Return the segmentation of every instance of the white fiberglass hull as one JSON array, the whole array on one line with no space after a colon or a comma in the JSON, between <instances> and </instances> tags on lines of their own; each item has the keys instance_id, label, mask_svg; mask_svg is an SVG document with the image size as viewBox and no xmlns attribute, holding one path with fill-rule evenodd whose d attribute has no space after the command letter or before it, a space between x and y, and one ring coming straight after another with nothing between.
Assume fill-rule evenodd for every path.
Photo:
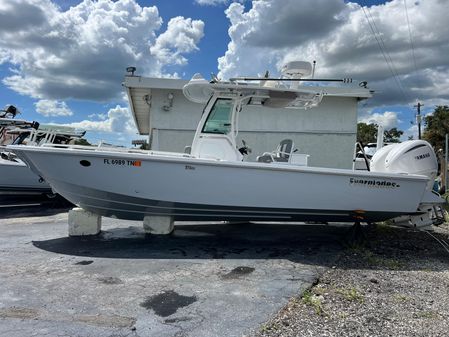
<instances>
[{"instance_id":1,"label":"white fiberglass hull","mask_svg":"<svg viewBox=\"0 0 449 337\"><path fill-rule=\"evenodd\" d=\"M82 208L105 216L137 220L147 215L172 215L177 220L266 220L293 221L379 221L415 212L423 197L428 179L422 176L377 173L346 170L300 167L260 163L230 162L196 159L182 156L136 153L100 152L93 150L83 150L17 146L12 149L47 181L55 191Z\"/></svg>"},{"instance_id":2,"label":"white fiberglass hull","mask_svg":"<svg viewBox=\"0 0 449 337\"><path fill-rule=\"evenodd\" d=\"M0 159L0 193L5 194L16 193L23 194L47 193L51 192L51 187L37 175L33 172L20 160L13 161L2 159Z\"/></svg>"}]
</instances>

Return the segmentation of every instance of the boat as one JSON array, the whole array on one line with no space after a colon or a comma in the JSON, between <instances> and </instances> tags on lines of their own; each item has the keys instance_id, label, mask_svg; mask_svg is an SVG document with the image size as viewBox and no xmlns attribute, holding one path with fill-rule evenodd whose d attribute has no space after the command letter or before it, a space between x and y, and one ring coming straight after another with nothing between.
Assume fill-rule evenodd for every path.
<instances>
[{"instance_id":1,"label":"boat","mask_svg":"<svg viewBox=\"0 0 449 337\"><path fill-rule=\"evenodd\" d=\"M141 220L148 216L164 216L176 220L283 221L368 222L382 221L404 215L424 218L428 213L430 206L444 201L427 188L437 171L436 157L430 145L423 141L411 141L396 151L392 162L385 162L385 156L376 161L376 169L362 171L307 166L307 154L296 154L294 144L287 139L274 151L262 152L255 162L246 161L245 156L251 150L248 144L237 144L239 114L249 105L293 109L312 109L326 96L326 86L301 84L302 81L319 81L301 78L308 70L300 63L293 62L287 67L291 77L271 78L235 78L228 81L207 81L197 73L183 88L184 95L191 101L204 103L204 109L191 146L183 153L137 150L90 148L82 146L45 144L41 147L14 145L8 147L50 184L55 191L83 209L102 216L133 220Z\"/></svg>"},{"instance_id":2,"label":"boat","mask_svg":"<svg viewBox=\"0 0 449 337\"><path fill-rule=\"evenodd\" d=\"M24 120L15 118L20 112L15 106L10 105L3 109L0 110L0 146L4 146L10 144L14 140L14 136L8 133L13 128L19 129L20 128L37 128L39 124L35 122L31 122Z\"/></svg>"},{"instance_id":3,"label":"boat","mask_svg":"<svg viewBox=\"0 0 449 337\"><path fill-rule=\"evenodd\" d=\"M356 143L354 148L353 163L353 170L370 170L370 165L372 158L377 151L386 146L395 145L398 143L385 143L383 137L384 139L384 129L383 125L377 125L377 143L369 143L364 146L359 142Z\"/></svg>"},{"instance_id":4,"label":"boat","mask_svg":"<svg viewBox=\"0 0 449 337\"><path fill-rule=\"evenodd\" d=\"M52 196L53 194L51 187L42 177L31 171L27 165L11 151L3 147L0 151L0 194L18 194L22 195L39 194L46 194ZM22 145L26 144L39 146L45 143L60 144L66 144L82 137L84 133L77 133L66 130L59 130L56 128L39 129L39 123L11 118L0 118L0 135L3 139L13 138L12 144L17 145Z\"/></svg>"}]
</instances>

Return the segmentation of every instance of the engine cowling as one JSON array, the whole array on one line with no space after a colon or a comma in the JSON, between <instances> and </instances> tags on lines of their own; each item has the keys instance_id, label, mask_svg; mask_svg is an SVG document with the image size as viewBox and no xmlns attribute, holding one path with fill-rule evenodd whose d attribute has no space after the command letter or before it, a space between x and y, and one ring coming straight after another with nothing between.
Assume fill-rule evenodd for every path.
<instances>
[{"instance_id":1,"label":"engine cowling","mask_svg":"<svg viewBox=\"0 0 449 337\"><path fill-rule=\"evenodd\" d=\"M422 175L426 176L430 179L427 187L428 191L432 189L434 180L437 174L438 168L438 162L434 150L428 142L423 140L412 140L396 144L386 146L375 153L370 162L370 170L374 172L379 172L402 173Z\"/></svg>"}]
</instances>

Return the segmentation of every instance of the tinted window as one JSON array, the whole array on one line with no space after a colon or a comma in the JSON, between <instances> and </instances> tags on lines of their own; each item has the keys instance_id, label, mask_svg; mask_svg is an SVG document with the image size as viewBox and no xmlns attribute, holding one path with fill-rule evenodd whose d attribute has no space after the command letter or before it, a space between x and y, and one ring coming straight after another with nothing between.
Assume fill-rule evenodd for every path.
<instances>
[{"instance_id":1,"label":"tinted window","mask_svg":"<svg viewBox=\"0 0 449 337\"><path fill-rule=\"evenodd\" d=\"M202 132L207 133L226 134L230 133L231 125L230 117L231 119L232 99L217 99L213 107L210 112L207 120L203 128Z\"/></svg>"}]
</instances>

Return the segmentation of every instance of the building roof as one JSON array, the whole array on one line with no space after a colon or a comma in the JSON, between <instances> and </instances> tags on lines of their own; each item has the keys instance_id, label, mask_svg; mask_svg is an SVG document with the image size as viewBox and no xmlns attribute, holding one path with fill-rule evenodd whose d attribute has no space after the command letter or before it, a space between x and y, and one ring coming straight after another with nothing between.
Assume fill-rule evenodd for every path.
<instances>
[{"instance_id":1,"label":"building roof","mask_svg":"<svg viewBox=\"0 0 449 337\"><path fill-rule=\"evenodd\" d=\"M126 75L123 84L126 90L131 111L138 130L139 134L148 134L151 129L150 122L151 96L152 90L181 91L184 85L189 82L187 80L167 78L153 78L130 75ZM325 93L325 97L351 97L359 100L369 98L373 95L371 90L361 87L337 87L323 86L322 89Z\"/></svg>"}]
</instances>

